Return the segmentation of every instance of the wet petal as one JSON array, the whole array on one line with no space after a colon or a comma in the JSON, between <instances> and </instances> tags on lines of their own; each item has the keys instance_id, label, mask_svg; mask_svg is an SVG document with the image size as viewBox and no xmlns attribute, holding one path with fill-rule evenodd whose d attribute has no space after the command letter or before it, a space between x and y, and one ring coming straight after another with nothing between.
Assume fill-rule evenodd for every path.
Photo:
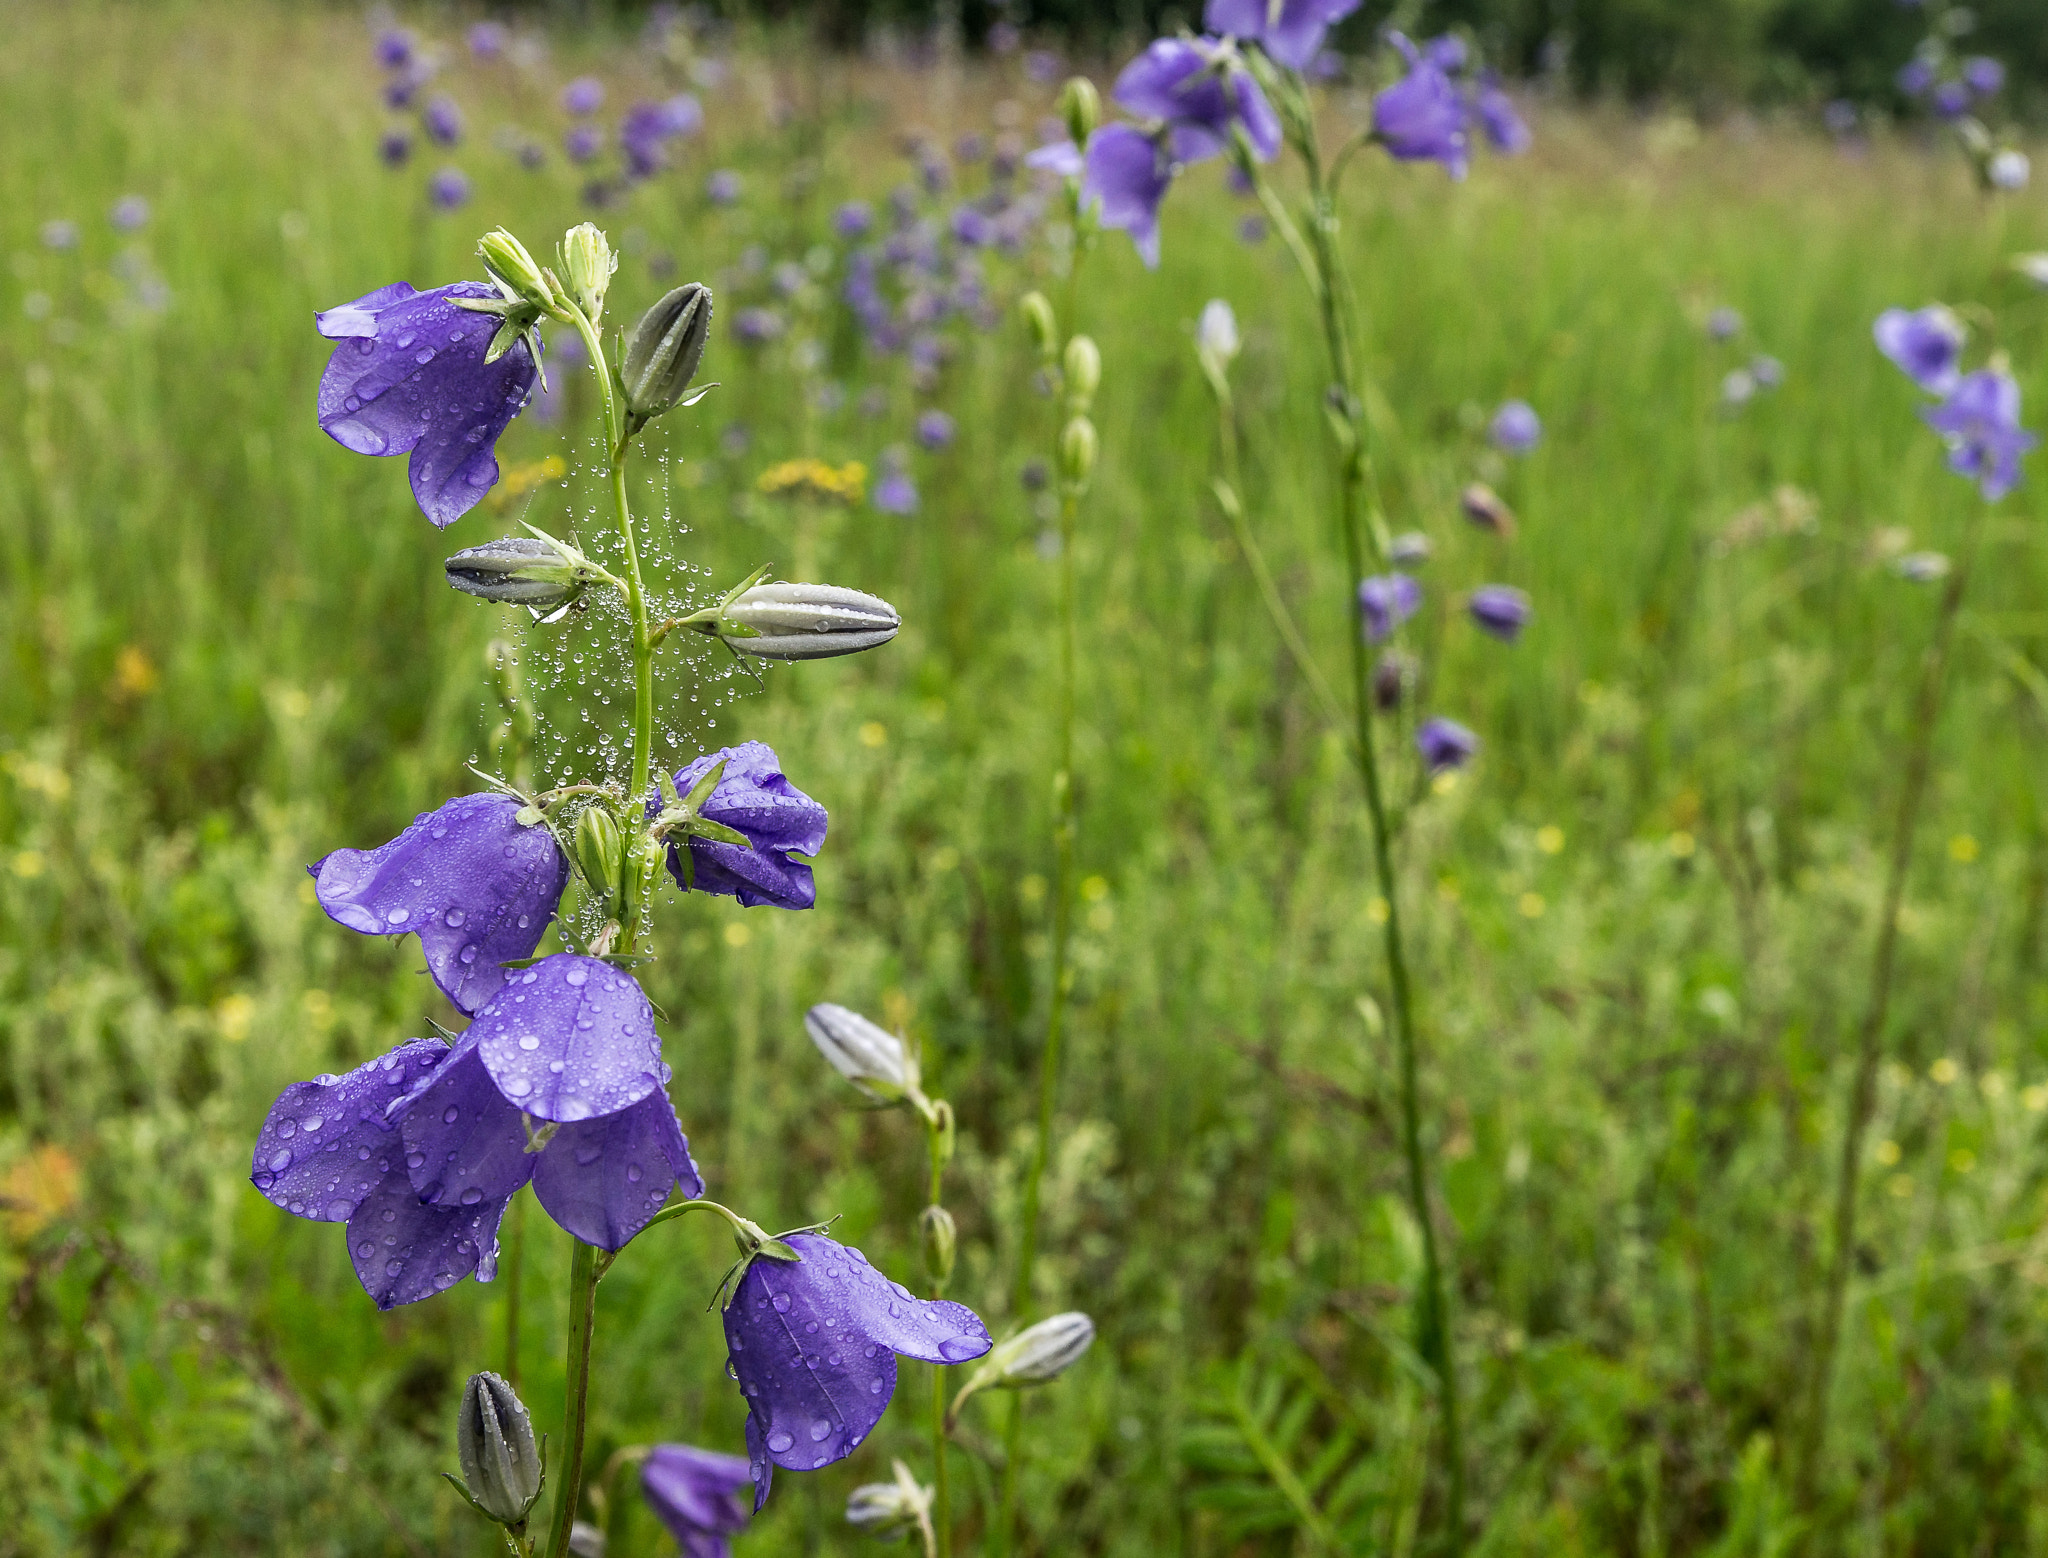
<instances>
[{"instance_id":1,"label":"wet petal","mask_svg":"<svg viewBox=\"0 0 2048 1558\"><path fill-rule=\"evenodd\" d=\"M746 906L770 905L790 909L810 908L817 894L811 867L789 858L791 852L814 857L823 847L829 822L824 807L795 787L782 772L776 754L763 743L752 741L699 758L674 776L678 795L683 795L722 758L726 764L718 785L703 807L703 816L743 833L751 842L750 848L698 838L690 838L694 890L737 897ZM671 846L670 867L680 885L684 880L676 846Z\"/></svg>"},{"instance_id":2,"label":"wet petal","mask_svg":"<svg viewBox=\"0 0 2048 1558\"><path fill-rule=\"evenodd\" d=\"M566 1123L610 1116L636 1104L667 1082L651 1007L636 981L599 960L565 953L550 956L531 968L513 973L504 988L477 1016L464 1038L473 1041L500 1093L516 1108L540 1119Z\"/></svg>"},{"instance_id":3,"label":"wet petal","mask_svg":"<svg viewBox=\"0 0 2048 1558\"><path fill-rule=\"evenodd\" d=\"M689 1558L730 1551L723 1537L743 1528L750 1513L738 1494L751 1486L754 1477L748 1460L680 1444L655 1445L641 1468L641 1487L649 1505Z\"/></svg>"},{"instance_id":4,"label":"wet petal","mask_svg":"<svg viewBox=\"0 0 2048 1558\"><path fill-rule=\"evenodd\" d=\"M555 1222L584 1242L609 1250L620 1249L645 1226L679 1184L686 1197L699 1197L704 1189L667 1093L657 1090L635 1105L612 1116L563 1125L537 1159L532 1181L536 1195Z\"/></svg>"},{"instance_id":5,"label":"wet petal","mask_svg":"<svg viewBox=\"0 0 2048 1558\"><path fill-rule=\"evenodd\" d=\"M380 1309L411 1303L440 1293L471 1274L486 1282L495 1276L498 1226L505 1208L504 1200L486 1201L472 1207L440 1207L421 1204L403 1168L388 1174L358 1208L347 1227L350 1255L361 1284Z\"/></svg>"},{"instance_id":6,"label":"wet petal","mask_svg":"<svg viewBox=\"0 0 2048 1558\"><path fill-rule=\"evenodd\" d=\"M373 850L337 849L310 867L320 905L335 921L365 934L418 933L431 975L459 1010L472 1014L489 1001L508 977L499 964L531 956L552 917L568 879L568 865L546 826L523 826L515 820L522 804L512 796L477 793L451 800L434 812L423 814L397 838Z\"/></svg>"},{"instance_id":7,"label":"wet petal","mask_svg":"<svg viewBox=\"0 0 2048 1558\"><path fill-rule=\"evenodd\" d=\"M418 1199L429 1204L462 1207L507 1200L533 1175L536 1157L526 1151L528 1138L521 1112L502 1096L477 1053L471 1029L436 1073L401 1104L399 1130L405 1151L404 1164Z\"/></svg>"},{"instance_id":8,"label":"wet petal","mask_svg":"<svg viewBox=\"0 0 2048 1558\"><path fill-rule=\"evenodd\" d=\"M839 1312L894 1352L927 1362L953 1364L981 1357L992 1343L985 1325L969 1307L953 1301L920 1299L879 1272L858 1249L818 1235L795 1235L786 1241L804 1257L801 1263L771 1262L774 1277L795 1296L802 1294L813 1309Z\"/></svg>"},{"instance_id":9,"label":"wet petal","mask_svg":"<svg viewBox=\"0 0 2048 1558\"><path fill-rule=\"evenodd\" d=\"M346 1074L293 1084L280 1095L259 1133L252 1165L252 1182L262 1195L284 1210L315 1221L346 1222L389 1172L403 1171L403 1145L386 1111L447 1058L448 1047L436 1040L412 1040Z\"/></svg>"},{"instance_id":10,"label":"wet petal","mask_svg":"<svg viewBox=\"0 0 2048 1558\"><path fill-rule=\"evenodd\" d=\"M755 1487L753 1510L756 1514L765 1504L772 1489L774 1462L769 1459L762 1430L756 1417L751 1412L745 1423L745 1436L748 1449L750 1468Z\"/></svg>"}]
</instances>

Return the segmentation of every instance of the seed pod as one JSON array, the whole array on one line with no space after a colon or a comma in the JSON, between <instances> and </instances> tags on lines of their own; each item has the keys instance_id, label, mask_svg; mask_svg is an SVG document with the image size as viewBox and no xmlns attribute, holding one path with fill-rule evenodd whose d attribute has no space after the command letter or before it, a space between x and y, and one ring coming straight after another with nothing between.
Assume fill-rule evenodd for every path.
<instances>
[{"instance_id":1,"label":"seed pod","mask_svg":"<svg viewBox=\"0 0 2048 1558\"><path fill-rule=\"evenodd\" d=\"M457 590L488 601L525 606L542 611L562 605L578 596L592 575L579 563L580 553L540 537L506 537L459 552L445 560L446 581Z\"/></svg>"},{"instance_id":2,"label":"seed pod","mask_svg":"<svg viewBox=\"0 0 2048 1558\"><path fill-rule=\"evenodd\" d=\"M864 1093L881 1102L898 1102L919 1084L918 1066L902 1040L858 1013L837 1004L822 1003L811 1008L804 1017L806 1033L832 1066Z\"/></svg>"},{"instance_id":3,"label":"seed pod","mask_svg":"<svg viewBox=\"0 0 2048 1558\"><path fill-rule=\"evenodd\" d=\"M1078 413L1087 410L1099 386L1101 375L1101 359L1099 349L1090 337L1077 335L1068 342L1064 356L1065 386L1071 408Z\"/></svg>"},{"instance_id":4,"label":"seed pod","mask_svg":"<svg viewBox=\"0 0 2048 1558\"><path fill-rule=\"evenodd\" d=\"M933 1281L942 1285L949 1280L954 1268L957 1249L957 1227L951 1215L944 1206L932 1205L925 1208L920 1217L920 1237L926 1271Z\"/></svg>"},{"instance_id":5,"label":"seed pod","mask_svg":"<svg viewBox=\"0 0 2048 1558\"><path fill-rule=\"evenodd\" d=\"M562 280L570 296L591 323L595 324L601 317L610 280L618 266L618 258L610 249L604 233L593 224L582 223L565 233L558 254Z\"/></svg>"},{"instance_id":6,"label":"seed pod","mask_svg":"<svg viewBox=\"0 0 2048 1558\"><path fill-rule=\"evenodd\" d=\"M835 657L870 649L892 640L900 629L901 619L893 606L875 596L841 586L793 583L769 583L753 586L726 605L715 620L693 624L740 652L769 660L803 660Z\"/></svg>"},{"instance_id":7,"label":"seed pod","mask_svg":"<svg viewBox=\"0 0 2048 1558\"><path fill-rule=\"evenodd\" d=\"M628 432L636 432L645 422L681 404L700 365L711 325L713 298L710 289L691 282L671 291L642 315L627 339L620 377L628 407Z\"/></svg>"},{"instance_id":8,"label":"seed pod","mask_svg":"<svg viewBox=\"0 0 2048 1558\"><path fill-rule=\"evenodd\" d=\"M516 1530L521 1528L542 1487L542 1468L529 1415L510 1385L496 1374L485 1372L472 1376L464 1389L458 1422L457 1446L464 1487L477 1507L494 1521Z\"/></svg>"},{"instance_id":9,"label":"seed pod","mask_svg":"<svg viewBox=\"0 0 2048 1558\"><path fill-rule=\"evenodd\" d=\"M585 810L577 820L574 837L577 860L587 881L593 890L609 898L617 895L621 886L622 866L622 844L618 823L603 805L593 805Z\"/></svg>"}]
</instances>

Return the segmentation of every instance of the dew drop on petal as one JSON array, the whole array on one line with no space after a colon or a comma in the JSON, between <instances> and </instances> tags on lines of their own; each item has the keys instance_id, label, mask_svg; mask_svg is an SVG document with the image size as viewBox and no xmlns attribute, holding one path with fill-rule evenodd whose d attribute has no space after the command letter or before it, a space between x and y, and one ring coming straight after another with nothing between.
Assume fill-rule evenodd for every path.
<instances>
[{"instance_id":1,"label":"dew drop on petal","mask_svg":"<svg viewBox=\"0 0 2048 1558\"><path fill-rule=\"evenodd\" d=\"M789 1294L775 1294L772 1301L774 1309L779 1313L788 1313L793 1305Z\"/></svg>"},{"instance_id":2,"label":"dew drop on petal","mask_svg":"<svg viewBox=\"0 0 2048 1558\"><path fill-rule=\"evenodd\" d=\"M474 1185L464 1190L460 1198L461 1202L464 1206L473 1206L479 1203L483 1198L483 1191Z\"/></svg>"},{"instance_id":3,"label":"dew drop on petal","mask_svg":"<svg viewBox=\"0 0 2048 1558\"><path fill-rule=\"evenodd\" d=\"M293 1160L292 1155L288 1150L277 1152L269 1161L269 1169L275 1173L280 1173L289 1167Z\"/></svg>"},{"instance_id":4,"label":"dew drop on petal","mask_svg":"<svg viewBox=\"0 0 2048 1558\"><path fill-rule=\"evenodd\" d=\"M794 1442L793 1437L784 1430L777 1429L768 1436L767 1443L769 1449L773 1452L778 1454L787 1452L792 1446Z\"/></svg>"}]
</instances>

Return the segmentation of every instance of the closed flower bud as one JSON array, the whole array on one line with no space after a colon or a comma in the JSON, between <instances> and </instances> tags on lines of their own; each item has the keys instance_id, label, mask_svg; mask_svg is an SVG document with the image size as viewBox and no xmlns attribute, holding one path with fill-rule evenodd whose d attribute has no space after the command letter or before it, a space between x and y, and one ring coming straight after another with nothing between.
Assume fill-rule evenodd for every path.
<instances>
[{"instance_id":1,"label":"closed flower bud","mask_svg":"<svg viewBox=\"0 0 2048 1558\"><path fill-rule=\"evenodd\" d=\"M610 280L618 266L618 260L611 250L603 232L593 224L583 223L565 233L559 252L561 278L571 298L593 324L601 317Z\"/></svg>"},{"instance_id":2,"label":"closed flower bud","mask_svg":"<svg viewBox=\"0 0 2048 1558\"><path fill-rule=\"evenodd\" d=\"M807 1034L832 1066L864 1093L880 1102L898 1102L919 1086L917 1062L902 1040L863 1016L843 1006L823 1002L807 1011L804 1021Z\"/></svg>"},{"instance_id":3,"label":"closed flower bud","mask_svg":"<svg viewBox=\"0 0 2048 1558\"><path fill-rule=\"evenodd\" d=\"M624 856L620 889L622 914L629 917L638 913L653 896L668 857L668 844L663 840L643 833Z\"/></svg>"},{"instance_id":4,"label":"closed flower bud","mask_svg":"<svg viewBox=\"0 0 2048 1558\"><path fill-rule=\"evenodd\" d=\"M713 301L711 290L692 282L669 292L641 316L627 338L621 374L629 415L629 431L635 431L648 420L682 403L701 361L710 329Z\"/></svg>"},{"instance_id":5,"label":"closed flower bud","mask_svg":"<svg viewBox=\"0 0 2048 1558\"><path fill-rule=\"evenodd\" d=\"M1372 696L1375 707L1383 713L1391 712L1400 706L1409 687L1415 679L1417 668L1413 660L1398 650L1390 650L1380 656L1373 669L1371 681Z\"/></svg>"},{"instance_id":6,"label":"closed flower bud","mask_svg":"<svg viewBox=\"0 0 2048 1558\"><path fill-rule=\"evenodd\" d=\"M1061 434L1060 451L1062 474L1067 482L1076 486L1085 485L1091 475L1097 458L1098 442L1096 431L1091 421L1086 416L1076 416L1069 421Z\"/></svg>"},{"instance_id":7,"label":"closed flower bud","mask_svg":"<svg viewBox=\"0 0 2048 1558\"><path fill-rule=\"evenodd\" d=\"M455 589L489 601L526 606L540 612L562 605L579 595L587 583L597 576L577 550L541 537L506 537L461 551L445 560L446 581Z\"/></svg>"},{"instance_id":8,"label":"closed flower bud","mask_svg":"<svg viewBox=\"0 0 2048 1558\"><path fill-rule=\"evenodd\" d=\"M516 1530L522 1527L543 1483L542 1468L529 1415L509 1384L494 1373L472 1375L464 1390L458 1423L457 1447L464 1486L474 1504L491 1519Z\"/></svg>"},{"instance_id":9,"label":"closed flower bud","mask_svg":"<svg viewBox=\"0 0 2048 1558\"><path fill-rule=\"evenodd\" d=\"M574 834L577 862L592 889L608 898L619 893L623 865L621 836L617 821L603 805L593 805L585 810L578 819Z\"/></svg>"},{"instance_id":10,"label":"closed flower bud","mask_svg":"<svg viewBox=\"0 0 2048 1558\"><path fill-rule=\"evenodd\" d=\"M1058 109L1075 147L1085 149L1101 118L1100 94L1090 79L1075 75L1067 80L1060 95Z\"/></svg>"},{"instance_id":11,"label":"closed flower bud","mask_svg":"<svg viewBox=\"0 0 2048 1558\"><path fill-rule=\"evenodd\" d=\"M957 1249L957 1229L953 1217L943 1206L933 1205L926 1207L920 1217L920 1238L926 1271L933 1281L942 1285L949 1280L954 1268Z\"/></svg>"},{"instance_id":12,"label":"closed flower bud","mask_svg":"<svg viewBox=\"0 0 2048 1558\"><path fill-rule=\"evenodd\" d=\"M1491 487L1483 483L1473 482L1463 489L1460 501L1462 511L1472 523L1503 537L1510 537L1515 533L1516 525L1514 513Z\"/></svg>"},{"instance_id":13,"label":"closed flower bud","mask_svg":"<svg viewBox=\"0 0 2048 1558\"><path fill-rule=\"evenodd\" d=\"M1101 360L1099 349L1090 337L1077 335L1068 342L1064 356L1065 386L1070 405L1076 412L1088 409L1099 386L1101 375Z\"/></svg>"},{"instance_id":14,"label":"closed flower bud","mask_svg":"<svg viewBox=\"0 0 2048 1558\"><path fill-rule=\"evenodd\" d=\"M1078 1311L1054 1315L997 1344L981 1361L959 1391L946 1415L949 1426L956 1419L962 1406L974 1394L985 1389L1019 1389L1052 1381L1075 1363L1091 1347L1096 1331L1091 1317Z\"/></svg>"},{"instance_id":15,"label":"closed flower bud","mask_svg":"<svg viewBox=\"0 0 2048 1558\"><path fill-rule=\"evenodd\" d=\"M900 615L885 600L847 587L796 583L758 583L692 625L708 635L719 637L736 651L766 659L799 660L835 657L874 648L894 638L900 627Z\"/></svg>"},{"instance_id":16,"label":"closed flower bud","mask_svg":"<svg viewBox=\"0 0 2048 1558\"><path fill-rule=\"evenodd\" d=\"M1042 292L1032 291L1020 299L1018 306L1037 350L1043 358L1049 359L1057 350L1059 337L1057 319L1052 305Z\"/></svg>"},{"instance_id":17,"label":"closed flower bud","mask_svg":"<svg viewBox=\"0 0 2048 1558\"><path fill-rule=\"evenodd\" d=\"M485 235L479 245L479 253L491 274L520 301L542 312L553 312L559 305L559 300L547 277L521 242L507 230L498 228Z\"/></svg>"},{"instance_id":18,"label":"closed flower bud","mask_svg":"<svg viewBox=\"0 0 2048 1558\"><path fill-rule=\"evenodd\" d=\"M901 1459L892 1463L895 1481L857 1486L848 1496L846 1515L848 1522L881 1539L892 1540L928 1526L933 1497L932 1490L919 1485Z\"/></svg>"}]
</instances>

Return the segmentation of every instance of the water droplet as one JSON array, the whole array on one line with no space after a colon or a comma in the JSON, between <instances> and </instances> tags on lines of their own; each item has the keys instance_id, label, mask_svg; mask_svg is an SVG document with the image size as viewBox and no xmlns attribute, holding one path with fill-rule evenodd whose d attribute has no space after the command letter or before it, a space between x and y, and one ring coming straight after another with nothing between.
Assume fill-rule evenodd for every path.
<instances>
[{"instance_id":1,"label":"water droplet","mask_svg":"<svg viewBox=\"0 0 2048 1558\"><path fill-rule=\"evenodd\" d=\"M279 1125L278 1134L281 1139L289 1139L296 1135L297 1129L296 1121L286 1120Z\"/></svg>"},{"instance_id":2,"label":"water droplet","mask_svg":"<svg viewBox=\"0 0 2048 1558\"><path fill-rule=\"evenodd\" d=\"M537 1049L540 1042L537 1035L529 1033L520 1037L517 1042L520 1049L531 1052Z\"/></svg>"},{"instance_id":3,"label":"water droplet","mask_svg":"<svg viewBox=\"0 0 2048 1558\"><path fill-rule=\"evenodd\" d=\"M820 1419L813 1422L809 1431L813 1442L822 1442L833 1433L833 1426L828 1420Z\"/></svg>"},{"instance_id":4,"label":"water droplet","mask_svg":"<svg viewBox=\"0 0 2048 1558\"><path fill-rule=\"evenodd\" d=\"M409 919L409 910L403 907L399 907L388 911L386 917L389 924L400 924Z\"/></svg>"},{"instance_id":5,"label":"water droplet","mask_svg":"<svg viewBox=\"0 0 2048 1558\"><path fill-rule=\"evenodd\" d=\"M792 1302L789 1294L776 1294L773 1298L773 1307L779 1313L787 1313L791 1310Z\"/></svg>"},{"instance_id":6,"label":"water droplet","mask_svg":"<svg viewBox=\"0 0 2048 1558\"><path fill-rule=\"evenodd\" d=\"M445 1124L455 1124L459 1117L459 1110L457 1106L451 1105L444 1111L443 1118Z\"/></svg>"},{"instance_id":7,"label":"water droplet","mask_svg":"<svg viewBox=\"0 0 2048 1558\"><path fill-rule=\"evenodd\" d=\"M472 964L477 956L477 948L473 944L464 947L459 955L460 960L464 965Z\"/></svg>"},{"instance_id":8,"label":"water droplet","mask_svg":"<svg viewBox=\"0 0 2048 1558\"><path fill-rule=\"evenodd\" d=\"M461 909L451 907L445 913L443 918L446 925L451 928L459 928L465 923L466 915Z\"/></svg>"},{"instance_id":9,"label":"water droplet","mask_svg":"<svg viewBox=\"0 0 2048 1558\"><path fill-rule=\"evenodd\" d=\"M425 1160L424 1154L417 1152L407 1154L406 1162L409 1169L416 1170L424 1166Z\"/></svg>"},{"instance_id":10,"label":"water droplet","mask_svg":"<svg viewBox=\"0 0 2048 1558\"><path fill-rule=\"evenodd\" d=\"M478 1187L472 1186L464 1190L460 1198L462 1206L473 1206L479 1203L483 1198L483 1191Z\"/></svg>"},{"instance_id":11,"label":"water droplet","mask_svg":"<svg viewBox=\"0 0 2048 1558\"><path fill-rule=\"evenodd\" d=\"M819 1324L814 1320L806 1323L805 1328L806 1333L813 1335L817 1334L819 1330Z\"/></svg>"},{"instance_id":12,"label":"water droplet","mask_svg":"<svg viewBox=\"0 0 2048 1558\"><path fill-rule=\"evenodd\" d=\"M635 1163L629 1165L627 1171L627 1178L629 1183L638 1184L643 1177L644 1172L640 1164Z\"/></svg>"},{"instance_id":13,"label":"water droplet","mask_svg":"<svg viewBox=\"0 0 2048 1558\"><path fill-rule=\"evenodd\" d=\"M870 1388L871 1393L880 1394L883 1387L883 1382L879 1379L871 1381Z\"/></svg>"},{"instance_id":14,"label":"water droplet","mask_svg":"<svg viewBox=\"0 0 2048 1558\"><path fill-rule=\"evenodd\" d=\"M281 1173L291 1165L293 1157L289 1150L281 1150L269 1160L269 1168L274 1173Z\"/></svg>"},{"instance_id":15,"label":"water droplet","mask_svg":"<svg viewBox=\"0 0 2048 1558\"><path fill-rule=\"evenodd\" d=\"M964 1334L940 1342L939 1351L947 1362L957 1363L980 1356L987 1351L987 1345L978 1339Z\"/></svg>"},{"instance_id":16,"label":"water droplet","mask_svg":"<svg viewBox=\"0 0 2048 1558\"><path fill-rule=\"evenodd\" d=\"M346 1221L354 1212L354 1203L344 1199L335 1199L327 1206L327 1220L332 1221Z\"/></svg>"},{"instance_id":17,"label":"water droplet","mask_svg":"<svg viewBox=\"0 0 2048 1558\"><path fill-rule=\"evenodd\" d=\"M570 969L564 976L566 983L573 987L581 987L586 983L588 976L586 969L579 965Z\"/></svg>"},{"instance_id":18,"label":"water droplet","mask_svg":"<svg viewBox=\"0 0 2048 1558\"><path fill-rule=\"evenodd\" d=\"M301 1121L301 1127L309 1133L319 1131L325 1123L322 1116L310 1116Z\"/></svg>"},{"instance_id":19,"label":"water droplet","mask_svg":"<svg viewBox=\"0 0 2048 1558\"><path fill-rule=\"evenodd\" d=\"M770 1433L766 1441L769 1449L773 1452L778 1454L787 1452L792 1446L794 1442L793 1437L786 1431L778 1429Z\"/></svg>"},{"instance_id":20,"label":"water droplet","mask_svg":"<svg viewBox=\"0 0 2048 1558\"><path fill-rule=\"evenodd\" d=\"M374 1252L374 1242L367 1240L357 1242L355 1249L358 1257L367 1260Z\"/></svg>"},{"instance_id":21,"label":"water droplet","mask_svg":"<svg viewBox=\"0 0 2048 1558\"><path fill-rule=\"evenodd\" d=\"M522 1077L513 1079L505 1085L503 1090L508 1097L515 1099L526 1097L532 1090L532 1084L526 1079Z\"/></svg>"}]
</instances>

